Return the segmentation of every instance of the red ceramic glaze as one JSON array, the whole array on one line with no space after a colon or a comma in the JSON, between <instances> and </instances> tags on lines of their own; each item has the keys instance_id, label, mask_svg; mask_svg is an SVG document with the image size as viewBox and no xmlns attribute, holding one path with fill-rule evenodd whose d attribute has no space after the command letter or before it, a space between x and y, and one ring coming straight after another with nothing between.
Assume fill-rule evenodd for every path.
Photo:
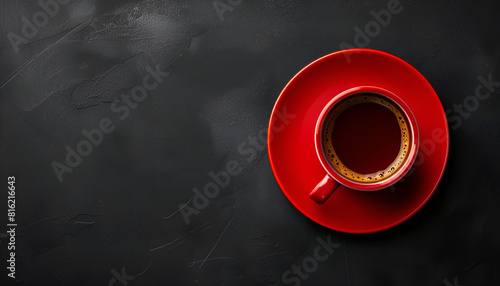
<instances>
[{"instance_id":1,"label":"red ceramic glaze","mask_svg":"<svg viewBox=\"0 0 500 286\"><path fill-rule=\"evenodd\" d=\"M361 86L348 89L333 97L326 105L319 116L315 128L315 148L318 159L325 170L327 177L323 178L310 194L310 196L316 203L323 203L333 192L339 185L328 180L334 180L346 187L363 191L372 191L384 189L400 180L408 172L416 157L418 149L419 139L417 123L413 114L404 101L395 94L385 89L372 86ZM367 183L353 181L346 178L334 170L325 156L321 141L321 132L323 128L323 124L330 110L336 106L340 101L353 95L363 93L367 93L376 94L389 99L398 106L405 116L408 122L407 123L410 128L411 139L409 151L406 159L403 164L393 175L382 181L375 181ZM352 121L362 121L350 123L350 128L341 135L352 138L360 133L369 132L362 129L367 118L362 118L363 114L356 114L356 116L348 119ZM396 145L398 152L401 139L398 126L396 137L390 138L379 138L388 135L382 128L369 133L374 138L364 138L368 141L379 142L397 140ZM368 142L354 142L351 140L344 140L346 144L343 149L350 148L354 148L351 153L358 152L363 146L356 145L371 144ZM397 153L390 158L378 158L376 159L389 162L383 166L375 166L371 172L375 172L388 166L388 165L396 158ZM377 162L368 162L369 164L378 165ZM390 116L394 116L390 111Z\"/></svg>"},{"instance_id":2,"label":"red ceramic glaze","mask_svg":"<svg viewBox=\"0 0 500 286\"><path fill-rule=\"evenodd\" d=\"M445 168L449 149L449 136L446 116L440 101L430 84L419 72L406 62L390 54L370 49L352 49L337 52L327 55L311 63L294 76L281 93L274 107L271 115L268 133L268 149L271 166L279 185L286 196L295 207L310 219L328 228L349 233L366 233L375 232L390 228L401 223L416 213L431 197L438 185ZM315 144L316 126L323 110L334 97L347 90L361 86L369 86L381 88L395 94L406 104L413 114L418 125L420 147L413 166L405 177L390 187L372 192L360 191L341 185L324 204L319 204L310 198L309 194L325 177L325 169L318 157Z\"/></svg>"}]
</instances>

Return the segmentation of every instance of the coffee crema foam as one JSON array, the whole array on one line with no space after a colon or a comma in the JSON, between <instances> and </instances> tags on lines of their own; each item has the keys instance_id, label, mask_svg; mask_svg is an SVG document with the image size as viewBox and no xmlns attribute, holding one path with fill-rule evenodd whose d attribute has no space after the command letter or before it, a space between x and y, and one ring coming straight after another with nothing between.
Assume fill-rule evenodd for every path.
<instances>
[{"instance_id":1,"label":"coffee crema foam","mask_svg":"<svg viewBox=\"0 0 500 286\"><path fill-rule=\"evenodd\" d=\"M375 94L362 93L364 94L353 95L347 98L342 101L329 112L324 122L321 139L325 155L336 172L350 180L358 182L371 183L381 181L389 178L392 174L396 173L403 164L408 156L411 140L409 126L405 115L397 106L387 99ZM383 169L373 173L365 174L358 173L345 166L339 158L334 148L331 138L337 118L347 109L353 106L362 103L375 103L383 106L391 111L396 117L401 134L401 142L398 154L390 165Z\"/></svg>"}]
</instances>

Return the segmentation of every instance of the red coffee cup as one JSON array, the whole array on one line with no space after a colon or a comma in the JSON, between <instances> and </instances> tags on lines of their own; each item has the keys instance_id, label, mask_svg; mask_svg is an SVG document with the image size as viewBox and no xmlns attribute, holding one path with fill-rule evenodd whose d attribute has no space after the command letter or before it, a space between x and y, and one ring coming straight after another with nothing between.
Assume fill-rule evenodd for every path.
<instances>
[{"instance_id":1,"label":"red coffee cup","mask_svg":"<svg viewBox=\"0 0 500 286\"><path fill-rule=\"evenodd\" d=\"M347 90L333 97L324 108L317 121L315 131L315 144L317 156L325 171L325 176L310 193L311 199L320 204L326 201L335 190L341 185L360 191L374 191L386 188L396 183L409 171L417 155L419 143L419 136L417 122L409 107L395 94L383 88L371 86L359 86Z\"/></svg>"}]
</instances>

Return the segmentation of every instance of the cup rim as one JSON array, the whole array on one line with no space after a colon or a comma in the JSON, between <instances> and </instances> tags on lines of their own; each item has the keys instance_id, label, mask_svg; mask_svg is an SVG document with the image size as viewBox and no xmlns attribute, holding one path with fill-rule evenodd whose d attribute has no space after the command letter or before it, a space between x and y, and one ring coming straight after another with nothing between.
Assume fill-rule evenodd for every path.
<instances>
[{"instance_id":1,"label":"cup rim","mask_svg":"<svg viewBox=\"0 0 500 286\"><path fill-rule=\"evenodd\" d=\"M370 86L358 86L346 90L333 97L324 107L317 121L315 129L315 145L318 158L326 172L329 176L341 184L350 188L363 191L374 191L386 188L396 183L407 174L416 159L419 146L419 132L416 120L410 109L402 99L392 92L380 87ZM409 122L409 127L412 138L408 156L402 166L397 170L395 174L384 180L375 182L357 182L349 179L339 174L330 164L323 149L321 137L324 122L331 109L344 98L357 94L359 93L372 93L387 98L397 105L404 114Z\"/></svg>"}]
</instances>

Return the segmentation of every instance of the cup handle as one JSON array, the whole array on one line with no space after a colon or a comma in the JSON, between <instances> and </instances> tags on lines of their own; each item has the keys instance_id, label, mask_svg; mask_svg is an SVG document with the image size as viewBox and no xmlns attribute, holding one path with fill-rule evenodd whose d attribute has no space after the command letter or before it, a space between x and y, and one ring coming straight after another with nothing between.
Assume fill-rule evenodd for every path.
<instances>
[{"instance_id":1,"label":"cup handle","mask_svg":"<svg viewBox=\"0 0 500 286\"><path fill-rule=\"evenodd\" d=\"M310 193L309 195L311 199L315 201L316 203L321 204L325 202L333 193L340 185L338 182L333 179L328 175L326 175L316 186Z\"/></svg>"}]
</instances>

